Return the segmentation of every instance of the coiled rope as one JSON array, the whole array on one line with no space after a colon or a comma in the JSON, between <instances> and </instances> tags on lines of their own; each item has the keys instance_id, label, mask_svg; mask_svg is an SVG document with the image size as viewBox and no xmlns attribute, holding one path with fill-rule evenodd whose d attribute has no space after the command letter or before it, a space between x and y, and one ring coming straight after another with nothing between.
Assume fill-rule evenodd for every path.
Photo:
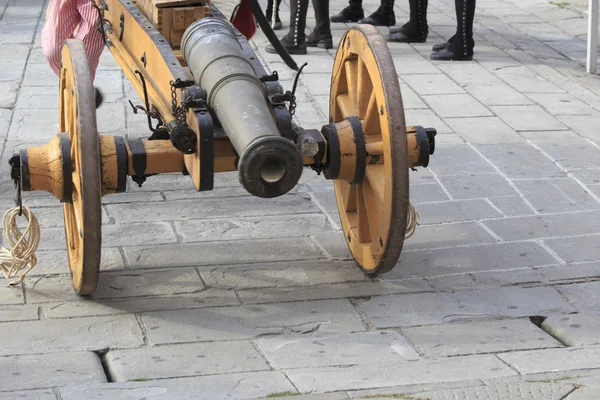
<instances>
[{"instance_id":1,"label":"coiled rope","mask_svg":"<svg viewBox=\"0 0 600 400\"><path fill-rule=\"evenodd\" d=\"M16 281L10 282L8 286L14 286L22 283L26 275L34 268L37 263L37 258L35 254L40 241L40 227L36 216L30 211L27 206L10 208L4 215L3 220L3 227L4 235L10 245L10 250L5 248L0 249L0 267L6 279L14 277L22 270L29 266ZM27 226L23 234L18 227L17 219L22 209L22 214L27 220Z\"/></svg>"},{"instance_id":2,"label":"coiled rope","mask_svg":"<svg viewBox=\"0 0 600 400\"><path fill-rule=\"evenodd\" d=\"M415 232L417 226L420 225L420 215L409 200L408 209L407 222L405 238L406 239L410 238Z\"/></svg>"}]
</instances>

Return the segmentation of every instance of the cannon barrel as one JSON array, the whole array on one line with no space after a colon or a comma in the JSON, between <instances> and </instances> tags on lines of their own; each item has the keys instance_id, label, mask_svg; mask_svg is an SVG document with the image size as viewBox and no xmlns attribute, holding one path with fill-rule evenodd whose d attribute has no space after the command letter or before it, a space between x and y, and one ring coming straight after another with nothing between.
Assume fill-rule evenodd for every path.
<instances>
[{"instance_id":1,"label":"cannon barrel","mask_svg":"<svg viewBox=\"0 0 600 400\"><path fill-rule=\"evenodd\" d=\"M247 59L232 27L227 21L219 18L208 17L192 23L184 33L181 43L182 54L197 84L205 91L207 104L212 113L217 117L233 146L239 156L238 169L240 181L247 191L255 196L269 198L285 194L297 184L302 172L303 160L299 150L293 142L281 136L275 121L274 115L267 99L266 87L257 76L253 66Z\"/></svg>"}]
</instances>

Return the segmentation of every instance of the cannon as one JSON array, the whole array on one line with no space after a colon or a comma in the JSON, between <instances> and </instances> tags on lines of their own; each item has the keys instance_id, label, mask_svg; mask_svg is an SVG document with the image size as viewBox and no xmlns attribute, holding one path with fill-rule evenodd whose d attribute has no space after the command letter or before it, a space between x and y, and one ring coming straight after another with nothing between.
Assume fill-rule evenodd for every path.
<instances>
[{"instance_id":1,"label":"cannon","mask_svg":"<svg viewBox=\"0 0 600 400\"><path fill-rule=\"evenodd\" d=\"M309 169L332 181L345 240L357 264L366 274L387 273L397 264L410 223L412 206L409 201L409 168L427 167L435 145L435 129L406 125L401 93L393 61L385 40L375 26L361 25L350 28L341 39L335 58L330 85L329 123L320 127L301 127L292 120L296 106L295 91L300 68L292 91L284 91L276 73L267 73L245 36L230 23L214 4L176 8L176 0L162 13L184 12L177 29L164 16L160 26L153 19L158 8L148 11L147 6L156 0L106 0L104 8L98 8L100 28L106 45L145 104L135 107L147 115L149 134L146 140L98 134L94 94L89 65L83 43L72 38L63 44L59 94L59 125L57 135L45 145L21 150L10 159L11 174L19 191L47 191L63 203L68 257L74 291L83 297L96 291L99 274L101 247L101 198L105 196L126 191L128 178L140 186L154 175L165 173L182 173L189 176L197 191L211 191L215 173L237 171L241 185L252 195L268 199L283 195L296 186L303 171Z\"/></svg>"}]
</instances>

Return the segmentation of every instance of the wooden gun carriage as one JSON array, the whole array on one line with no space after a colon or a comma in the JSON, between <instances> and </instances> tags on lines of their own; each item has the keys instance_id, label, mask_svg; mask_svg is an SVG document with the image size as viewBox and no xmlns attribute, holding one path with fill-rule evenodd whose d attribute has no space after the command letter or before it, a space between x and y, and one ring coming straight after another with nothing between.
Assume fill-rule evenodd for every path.
<instances>
[{"instance_id":1,"label":"wooden gun carriage","mask_svg":"<svg viewBox=\"0 0 600 400\"><path fill-rule=\"evenodd\" d=\"M267 198L279 197L295 187L305 167L309 168L333 181L344 237L357 264L368 274L386 273L396 265L402 249L410 216L409 189L409 168L426 167L434 150L435 130L416 126L407 128L397 75L386 41L375 27L362 25L349 29L340 42L333 67L330 92L329 124L319 127L300 127L293 122L295 103L294 90L284 92L276 74L267 74L245 37L213 5L185 0L110 0L106 0L104 8L98 8L99 20L106 45L145 104L137 107L146 113L151 136L147 139L132 139L98 134L93 84L84 45L76 39L68 40L63 44L59 99L59 133L46 145L22 150L11 158L11 173L19 191L47 191L63 202L68 256L74 290L80 295L90 295L97 287L101 249L101 197L126 191L127 176L140 185L150 176L163 173L187 174L198 191L212 190L214 173L238 170L240 182L251 195Z\"/></svg>"}]
</instances>

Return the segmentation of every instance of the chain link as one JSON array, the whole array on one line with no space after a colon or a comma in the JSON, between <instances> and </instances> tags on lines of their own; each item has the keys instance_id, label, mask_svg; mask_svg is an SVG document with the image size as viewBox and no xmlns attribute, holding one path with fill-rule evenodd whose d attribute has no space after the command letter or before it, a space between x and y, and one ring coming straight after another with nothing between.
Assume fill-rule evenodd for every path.
<instances>
[{"instance_id":1,"label":"chain link","mask_svg":"<svg viewBox=\"0 0 600 400\"><path fill-rule=\"evenodd\" d=\"M186 112L185 108L177 105L177 100L176 85L180 83L180 78L175 81L170 81L171 88L172 104L172 110L173 114L179 125L183 127L187 127L186 116Z\"/></svg>"}]
</instances>

